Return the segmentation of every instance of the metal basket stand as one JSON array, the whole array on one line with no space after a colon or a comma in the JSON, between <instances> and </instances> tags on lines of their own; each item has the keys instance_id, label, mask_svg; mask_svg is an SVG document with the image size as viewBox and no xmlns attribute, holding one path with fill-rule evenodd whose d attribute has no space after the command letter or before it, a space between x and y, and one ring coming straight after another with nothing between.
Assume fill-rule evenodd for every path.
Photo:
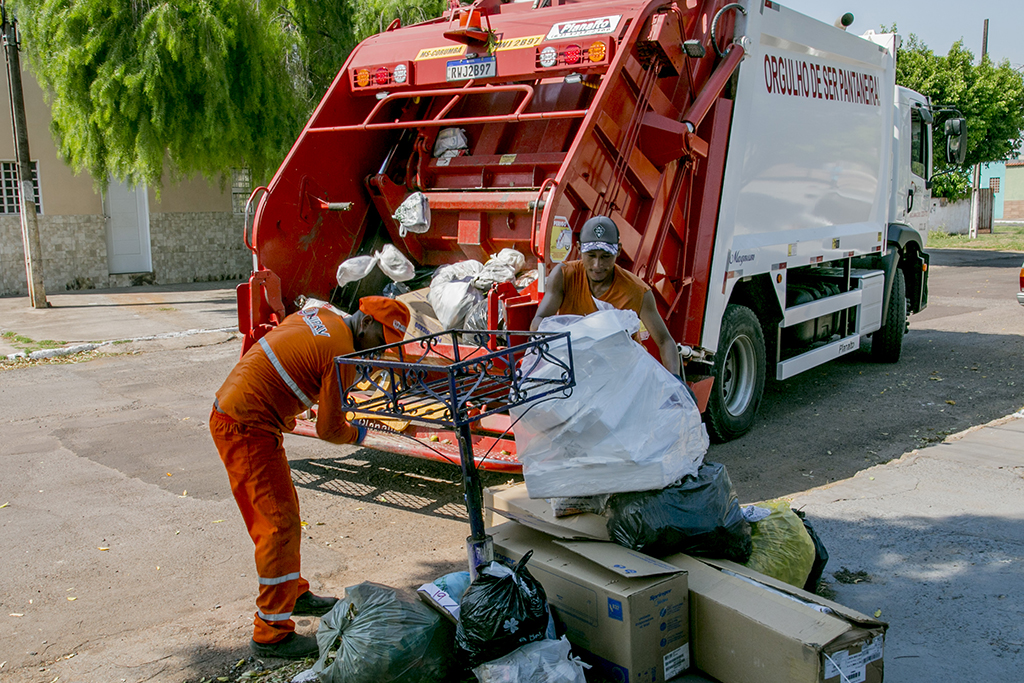
<instances>
[{"instance_id":1,"label":"metal basket stand","mask_svg":"<svg viewBox=\"0 0 1024 683\"><path fill-rule=\"evenodd\" d=\"M487 416L546 398L567 397L576 385L569 333L534 333L499 331L448 330L443 332L342 356L335 358L335 370L344 408L360 417L399 419L451 429L458 437L465 500L471 534L466 540L470 574L475 578L477 567L493 560L493 543L484 526L482 485L474 456L471 425ZM444 406L426 417L416 412L428 406ZM511 341L529 340L516 344Z\"/></svg>"}]
</instances>

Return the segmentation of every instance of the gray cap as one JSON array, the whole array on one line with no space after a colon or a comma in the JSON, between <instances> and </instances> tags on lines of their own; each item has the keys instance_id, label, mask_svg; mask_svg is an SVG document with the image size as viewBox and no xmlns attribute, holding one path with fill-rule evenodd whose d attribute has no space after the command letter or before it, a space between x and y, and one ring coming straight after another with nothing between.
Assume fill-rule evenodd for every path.
<instances>
[{"instance_id":1,"label":"gray cap","mask_svg":"<svg viewBox=\"0 0 1024 683\"><path fill-rule=\"evenodd\" d=\"M619 232L616 225L612 219L606 216L594 216L586 221L581 229L580 236L581 243L598 241L613 244L619 243Z\"/></svg>"}]
</instances>

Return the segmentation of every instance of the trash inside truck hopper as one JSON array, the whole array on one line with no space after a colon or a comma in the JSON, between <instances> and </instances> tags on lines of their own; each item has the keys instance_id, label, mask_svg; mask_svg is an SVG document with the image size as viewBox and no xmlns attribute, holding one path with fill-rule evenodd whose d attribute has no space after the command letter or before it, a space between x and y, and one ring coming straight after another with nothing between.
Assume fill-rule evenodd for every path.
<instances>
[{"instance_id":1,"label":"trash inside truck hopper","mask_svg":"<svg viewBox=\"0 0 1024 683\"><path fill-rule=\"evenodd\" d=\"M559 262L577 257L579 228L592 216L610 216L619 228L622 249L617 262L647 283L677 347L712 438L724 442L752 429L767 376L783 380L859 349L868 338L876 361L898 361L909 316L927 306L927 255L924 244L932 167L932 121L945 124L948 162L961 161L967 122L894 82L898 35L868 33L858 36L791 10L773 0L622 2L599 0L482 1L452 8L436 20L404 28L395 23L355 48L268 187L254 191L255 220L245 239L254 252L254 275L239 290L239 313L246 349L307 296L352 309L358 296L379 293L387 282L380 272L339 289L335 274L341 261L395 244L425 279L436 267L516 248L539 277L522 291L504 282L488 294L487 327L527 331L543 293L545 278ZM412 422L394 434L373 430L368 446L445 461L456 456L455 435L433 432ZM473 426L484 468L518 469L507 416L493 415ZM430 221L398 221L410 204L429 207Z\"/></svg>"},{"instance_id":2,"label":"trash inside truck hopper","mask_svg":"<svg viewBox=\"0 0 1024 683\"><path fill-rule=\"evenodd\" d=\"M239 313L246 349L305 297L339 301L335 273L341 261L390 241L420 267L438 266L469 258L484 260L505 246L519 250L542 275L569 255L570 233L592 215L611 215L620 229L623 252L618 262L650 284L673 338L684 344L698 344L730 117L730 101L722 96L744 52L733 40L733 15L720 0L665 2L586 1L535 9L531 3L487 1L453 10L433 21L403 28L396 24L356 46L267 188L257 190L255 220L246 240L254 254L254 278L239 288ZM429 201L431 223L425 234L402 234L393 214L413 192L422 192ZM437 159L432 152L438 132L447 127L464 128L471 147L465 156ZM506 305L507 329L527 329L542 292L528 291ZM438 457L393 434L372 445L415 455ZM514 445L508 433L500 450L514 469Z\"/></svg>"}]
</instances>

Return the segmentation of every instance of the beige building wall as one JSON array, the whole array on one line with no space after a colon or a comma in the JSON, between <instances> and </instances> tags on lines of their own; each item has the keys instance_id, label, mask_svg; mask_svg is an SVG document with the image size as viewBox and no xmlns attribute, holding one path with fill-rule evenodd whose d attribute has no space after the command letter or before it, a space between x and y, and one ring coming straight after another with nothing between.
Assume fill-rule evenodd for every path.
<instances>
[{"instance_id":1,"label":"beige building wall","mask_svg":"<svg viewBox=\"0 0 1024 683\"><path fill-rule=\"evenodd\" d=\"M29 139L30 158L37 163L37 171L39 175L41 206L43 213L69 216L102 214L102 197L94 187L93 179L86 173L77 174L61 160L49 129L50 120L50 110L44 99L43 92L35 78L28 69L24 69L22 78ZM16 161L12 123L8 96L7 68L0 68L0 147L0 161Z\"/></svg>"},{"instance_id":2,"label":"beige building wall","mask_svg":"<svg viewBox=\"0 0 1024 683\"><path fill-rule=\"evenodd\" d=\"M148 187L149 236L152 269L149 273L109 273L106 235L108 226L103 203L104 184L99 187L87 173L76 173L61 159L49 129L51 112L38 83L27 67L22 72L31 159L37 163L41 212L38 217L45 288L48 292L121 286L243 279L251 272L251 255L242 242L242 215L233 212L230 178L209 180L199 177L164 185L160 192ZM0 296L25 296L27 292L20 215L4 214L0 216ZM9 105L0 102L0 161L16 161ZM8 91L6 70L0 67L0 98Z\"/></svg>"},{"instance_id":3,"label":"beige building wall","mask_svg":"<svg viewBox=\"0 0 1024 683\"><path fill-rule=\"evenodd\" d=\"M1003 220L1024 220L1024 162L1007 162L1003 187L1004 194L1003 205Z\"/></svg>"}]
</instances>

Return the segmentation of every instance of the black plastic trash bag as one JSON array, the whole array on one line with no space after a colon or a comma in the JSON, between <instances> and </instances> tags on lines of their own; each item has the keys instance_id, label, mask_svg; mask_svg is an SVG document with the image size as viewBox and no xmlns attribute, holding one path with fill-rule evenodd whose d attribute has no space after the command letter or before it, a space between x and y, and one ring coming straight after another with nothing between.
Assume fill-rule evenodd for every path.
<instances>
[{"instance_id":1,"label":"black plastic trash bag","mask_svg":"<svg viewBox=\"0 0 1024 683\"><path fill-rule=\"evenodd\" d=\"M529 550L512 570L497 561L481 568L479 575L462 596L459 620L456 631L456 640L469 669L504 656L524 645L544 638L549 620L548 604L543 588L525 567L532 554Z\"/></svg>"},{"instance_id":2,"label":"black plastic trash bag","mask_svg":"<svg viewBox=\"0 0 1024 683\"><path fill-rule=\"evenodd\" d=\"M812 593L816 593L827 562L829 558L829 554L824 544L816 533L810 521L806 519L806 514L801 510L793 510L802 521L814 545L815 551L815 558L810 573L804 586L804 590Z\"/></svg>"},{"instance_id":3,"label":"black plastic trash bag","mask_svg":"<svg viewBox=\"0 0 1024 683\"><path fill-rule=\"evenodd\" d=\"M414 596L384 585L366 582L346 589L346 595L321 619L317 636L320 656L313 668L322 683L434 683L446 680L453 663L453 627L441 615ZM337 647L334 660L328 662L331 650Z\"/></svg>"},{"instance_id":4,"label":"black plastic trash bag","mask_svg":"<svg viewBox=\"0 0 1024 683\"><path fill-rule=\"evenodd\" d=\"M662 490L613 494L608 506L610 517L607 526L611 539L618 544L659 557L680 552L698 556L727 559L742 563L749 561L752 550L750 526L743 517L736 494L724 465L705 462L699 469L696 477L686 477L677 483Z\"/></svg>"}]
</instances>

